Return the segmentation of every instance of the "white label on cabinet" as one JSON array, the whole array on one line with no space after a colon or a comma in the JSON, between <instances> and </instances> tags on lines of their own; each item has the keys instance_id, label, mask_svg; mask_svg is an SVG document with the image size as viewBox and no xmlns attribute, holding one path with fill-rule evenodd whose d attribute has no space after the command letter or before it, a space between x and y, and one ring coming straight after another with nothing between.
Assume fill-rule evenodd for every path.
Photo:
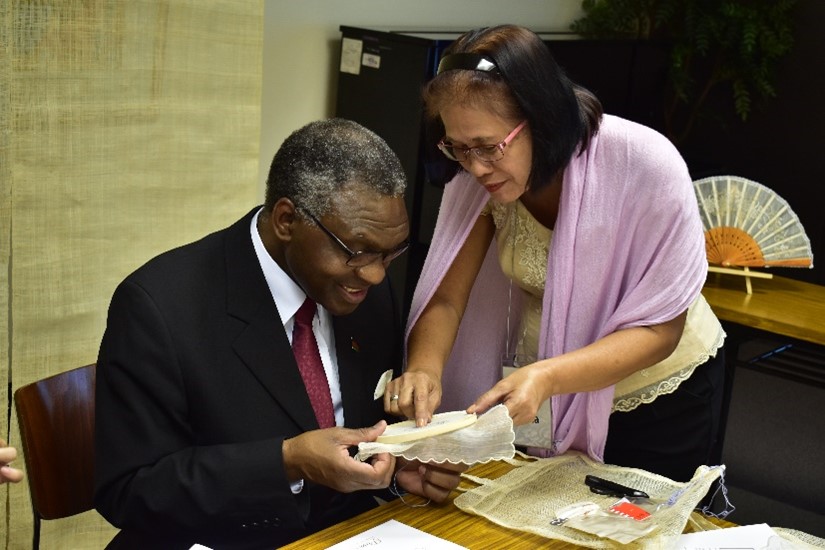
<instances>
[{"instance_id":1,"label":"white label on cabinet","mask_svg":"<svg viewBox=\"0 0 825 550\"><path fill-rule=\"evenodd\" d=\"M340 64L340 72L348 73L357 75L360 74L360 65L363 43L361 40L343 37L342 42L342 48Z\"/></svg>"},{"instance_id":2,"label":"white label on cabinet","mask_svg":"<svg viewBox=\"0 0 825 550\"><path fill-rule=\"evenodd\" d=\"M380 69L380 62L381 58L379 55L367 53L364 53L362 57L362 65L376 69Z\"/></svg>"}]
</instances>

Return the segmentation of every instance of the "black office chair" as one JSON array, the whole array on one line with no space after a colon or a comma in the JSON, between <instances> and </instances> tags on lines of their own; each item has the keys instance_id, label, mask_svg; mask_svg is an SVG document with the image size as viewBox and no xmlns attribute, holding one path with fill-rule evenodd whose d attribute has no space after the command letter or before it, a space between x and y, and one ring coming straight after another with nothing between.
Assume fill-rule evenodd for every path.
<instances>
[{"instance_id":1,"label":"black office chair","mask_svg":"<svg viewBox=\"0 0 825 550\"><path fill-rule=\"evenodd\" d=\"M33 549L39 549L41 521L68 517L93 509L94 475L94 411L95 365L88 365L46 378L17 389L14 398L20 429L34 520Z\"/></svg>"}]
</instances>

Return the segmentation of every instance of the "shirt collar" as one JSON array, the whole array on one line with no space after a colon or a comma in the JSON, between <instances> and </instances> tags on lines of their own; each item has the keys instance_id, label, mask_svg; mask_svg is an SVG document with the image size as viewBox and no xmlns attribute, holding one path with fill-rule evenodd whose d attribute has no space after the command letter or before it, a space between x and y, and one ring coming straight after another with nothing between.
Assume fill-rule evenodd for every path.
<instances>
[{"instance_id":1,"label":"shirt collar","mask_svg":"<svg viewBox=\"0 0 825 550\"><path fill-rule=\"evenodd\" d=\"M293 317L306 298L306 294L280 267L274 260L265 248L259 233L257 225L258 218L263 210L262 207L252 218L250 230L254 249L268 286L279 313L283 326Z\"/></svg>"}]
</instances>

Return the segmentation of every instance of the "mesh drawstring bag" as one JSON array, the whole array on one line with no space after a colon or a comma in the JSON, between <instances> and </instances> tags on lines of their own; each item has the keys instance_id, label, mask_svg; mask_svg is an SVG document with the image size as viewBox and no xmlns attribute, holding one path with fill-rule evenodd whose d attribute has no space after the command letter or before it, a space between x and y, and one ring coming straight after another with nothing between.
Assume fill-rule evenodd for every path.
<instances>
[{"instance_id":1,"label":"mesh drawstring bag","mask_svg":"<svg viewBox=\"0 0 825 550\"><path fill-rule=\"evenodd\" d=\"M651 532L622 547L628 549L673 548L683 531L692 511L707 493L714 481L722 475L725 466L699 466L690 482L680 483L644 470L601 464L580 453L569 452L564 455L532 461L512 461L517 467L503 476L493 479L463 475L480 486L466 491L455 499L454 503L461 510L484 517L498 525L590 548L613 548L621 545L617 542L564 525L552 525L557 511L578 502L592 501L605 510L617 501L617 497L594 494L584 482L585 476L591 474L646 492L657 508L646 521L656 525Z\"/></svg>"}]
</instances>

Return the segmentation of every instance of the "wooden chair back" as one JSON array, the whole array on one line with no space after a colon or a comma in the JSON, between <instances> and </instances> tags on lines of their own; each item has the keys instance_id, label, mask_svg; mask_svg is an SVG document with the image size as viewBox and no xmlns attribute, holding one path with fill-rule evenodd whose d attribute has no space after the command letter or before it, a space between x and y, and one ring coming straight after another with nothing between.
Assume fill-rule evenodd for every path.
<instances>
[{"instance_id":1,"label":"wooden chair back","mask_svg":"<svg viewBox=\"0 0 825 550\"><path fill-rule=\"evenodd\" d=\"M50 520L67 517L93 509L94 477L94 460L95 364L70 370L29 384L16 390L14 396L34 516L34 548L39 548L40 519Z\"/></svg>"}]
</instances>

